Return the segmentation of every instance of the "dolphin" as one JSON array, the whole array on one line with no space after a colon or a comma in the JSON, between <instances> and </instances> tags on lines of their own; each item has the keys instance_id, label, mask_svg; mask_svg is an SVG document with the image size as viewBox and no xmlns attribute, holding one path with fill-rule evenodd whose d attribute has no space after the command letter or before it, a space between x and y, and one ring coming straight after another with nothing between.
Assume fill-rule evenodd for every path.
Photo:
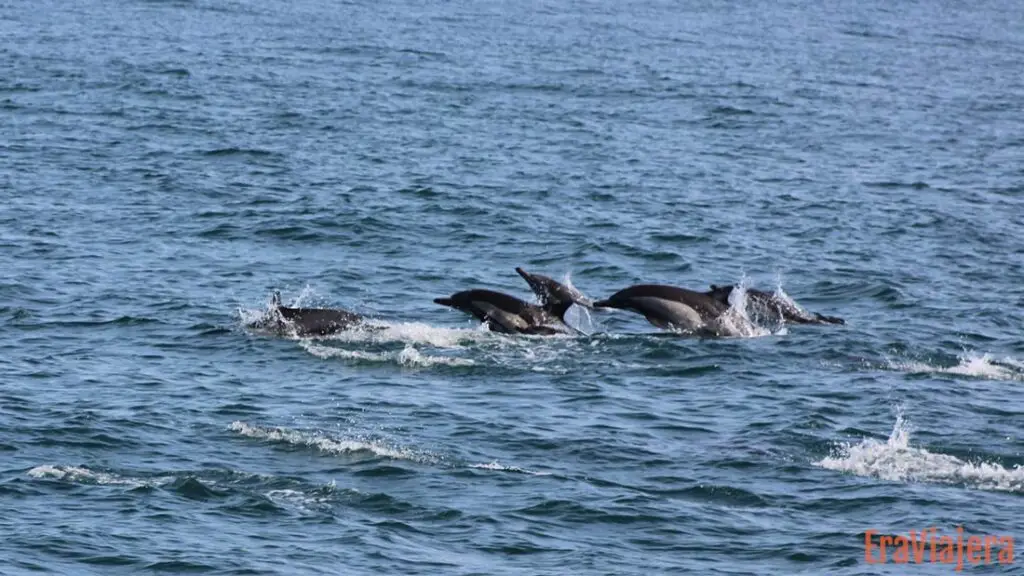
<instances>
[{"instance_id":1,"label":"dolphin","mask_svg":"<svg viewBox=\"0 0 1024 576\"><path fill-rule=\"evenodd\" d=\"M593 307L593 301L574 288L561 283L545 275L526 272L522 267L516 267L515 271L524 279L541 302L541 306L549 308L554 314L561 318L572 304L576 304L591 308Z\"/></svg>"},{"instance_id":2,"label":"dolphin","mask_svg":"<svg viewBox=\"0 0 1024 576\"><path fill-rule=\"evenodd\" d=\"M250 324L252 328L268 330L278 334L292 333L303 337L328 335L350 329L362 324L363 318L358 314L341 309L325 308L301 308L282 306L280 293L275 291L272 297L270 311L263 317Z\"/></svg>"},{"instance_id":3,"label":"dolphin","mask_svg":"<svg viewBox=\"0 0 1024 576\"><path fill-rule=\"evenodd\" d=\"M435 303L453 308L469 314L486 323L492 331L508 334L538 334L547 335L579 332L565 323L564 316L573 303L589 306L592 302L578 291L541 274L532 274L517 266L516 271L523 277L540 300L540 305L530 303L508 294L486 289L473 289L457 292L448 297L434 298Z\"/></svg>"},{"instance_id":4,"label":"dolphin","mask_svg":"<svg viewBox=\"0 0 1024 576\"><path fill-rule=\"evenodd\" d=\"M800 324L846 324L842 318L807 312L788 299L782 298L774 294L750 288L746 288L746 292L748 309L755 318L773 320L777 322L784 322ZM708 293L711 297L728 306L730 294L736 287L732 285L720 286L712 284Z\"/></svg>"},{"instance_id":5,"label":"dolphin","mask_svg":"<svg viewBox=\"0 0 1024 576\"><path fill-rule=\"evenodd\" d=\"M652 284L642 284L628 287L617 292L608 298L593 303L594 308L609 308L629 310L641 314L652 324L660 328L702 334L719 335L720 331L716 319L729 308L729 303L713 297L709 294L672 286Z\"/></svg>"}]
</instances>

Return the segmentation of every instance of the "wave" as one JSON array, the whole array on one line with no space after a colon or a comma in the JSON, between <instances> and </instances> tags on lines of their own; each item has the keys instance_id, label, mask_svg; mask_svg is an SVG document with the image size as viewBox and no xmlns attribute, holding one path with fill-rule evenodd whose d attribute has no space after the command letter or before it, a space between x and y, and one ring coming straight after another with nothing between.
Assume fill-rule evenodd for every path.
<instances>
[{"instance_id":1,"label":"wave","mask_svg":"<svg viewBox=\"0 0 1024 576\"><path fill-rule=\"evenodd\" d=\"M147 478L129 476L108 472L101 472L78 466L41 465L28 470L27 475L36 479L45 479L84 485L113 486L123 486L130 489L143 488L163 488L192 500L218 499L235 491L254 499L243 504L233 503L228 507L266 510L265 506L259 506L259 500L264 499L279 508L292 510L302 515L321 514L328 512L332 504L338 501L343 492L358 492L353 489L339 492L333 480L328 484L311 486L285 478L233 471L182 472ZM283 484L287 487L274 487Z\"/></svg>"},{"instance_id":2,"label":"wave","mask_svg":"<svg viewBox=\"0 0 1024 576\"><path fill-rule=\"evenodd\" d=\"M378 457L432 464L439 460L438 456L405 448L383 444L379 441L359 438L349 439L334 438L319 432L306 432L280 427L264 427L235 421L229 426L230 430L246 437L298 447L308 447L329 455L345 455L363 453L368 453Z\"/></svg>"},{"instance_id":3,"label":"wave","mask_svg":"<svg viewBox=\"0 0 1024 576\"><path fill-rule=\"evenodd\" d=\"M137 316L123 315L119 317L102 320L61 320L37 323L35 326L43 327L66 328L95 328L107 326L140 326L154 324L166 324L162 319ZM12 318L15 320L28 317L29 313L23 313Z\"/></svg>"},{"instance_id":4,"label":"wave","mask_svg":"<svg viewBox=\"0 0 1024 576\"><path fill-rule=\"evenodd\" d=\"M345 455L365 452L377 457L409 461L429 465L443 465L451 469L471 469L503 472L533 476L551 476L552 472L543 472L500 463L496 460L484 463L473 463L459 462L459 458L452 459L433 453L392 445L387 445L379 441L360 438L351 439L331 437L320 432L308 432L280 427L266 427L235 421L229 426L230 430L247 437L297 447L308 447L327 455ZM305 497L285 491L276 492L274 497L289 499Z\"/></svg>"},{"instance_id":5,"label":"wave","mask_svg":"<svg viewBox=\"0 0 1024 576\"><path fill-rule=\"evenodd\" d=\"M815 464L821 468L897 482L924 482L962 485L979 489L1024 493L1024 468L1018 465L1009 470L997 463L984 462L970 463L950 455L936 453L910 445L910 429L901 411L888 439L884 442L869 437L856 444L848 443L837 446L833 453Z\"/></svg>"}]
</instances>

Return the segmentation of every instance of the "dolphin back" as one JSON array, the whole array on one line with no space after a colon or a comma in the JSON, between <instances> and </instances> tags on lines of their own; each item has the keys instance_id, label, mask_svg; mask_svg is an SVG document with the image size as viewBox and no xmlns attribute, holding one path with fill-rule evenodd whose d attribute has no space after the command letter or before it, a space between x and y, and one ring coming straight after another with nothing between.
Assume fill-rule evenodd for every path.
<instances>
[{"instance_id":1,"label":"dolphin back","mask_svg":"<svg viewBox=\"0 0 1024 576\"><path fill-rule=\"evenodd\" d=\"M543 318L543 310L520 299L503 293L484 289L471 289L453 294L449 297L435 298L435 303L453 308L469 314L483 322L487 322L493 331L504 333L519 333L533 325L540 324Z\"/></svg>"},{"instance_id":2,"label":"dolphin back","mask_svg":"<svg viewBox=\"0 0 1024 576\"><path fill-rule=\"evenodd\" d=\"M664 329L674 329L697 333L714 332L714 325L719 315L728 309L728 305L722 303L707 294L673 286L648 284L631 286L617 292L608 298L594 303L595 307L626 309L643 315L651 324Z\"/></svg>"},{"instance_id":3,"label":"dolphin back","mask_svg":"<svg viewBox=\"0 0 1024 576\"><path fill-rule=\"evenodd\" d=\"M789 299L774 294L747 287L746 291L748 309L756 316L763 318L773 318L778 321L800 324L845 324L845 320L839 317L829 316L805 311ZM728 305L730 296L735 287L731 285L719 286L712 284L707 294L722 303Z\"/></svg>"},{"instance_id":4,"label":"dolphin back","mask_svg":"<svg viewBox=\"0 0 1024 576\"><path fill-rule=\"evenodd\" d=\"M279 307L278 311L284 320L292 326L299 335L325 335L349 329L362 322L362 317L355 313L340 309L318 308L297 308Z\"/></svg>"},{"instance_id":5,"label":"dolphin back","mask_svg":"<svg viewBox=\"0 0 1024 576\"><path fill-rule=\"evenodd\" d=\"M713 317L728 309L728 303L724 304L708 294L673 286L649 284L631 286L617 292L608 298L594 303L594 307L617 308L630 308L638 302L650 300L658 300L681 303L692 308L702 316Z\"/></svg>"}]
</instances>

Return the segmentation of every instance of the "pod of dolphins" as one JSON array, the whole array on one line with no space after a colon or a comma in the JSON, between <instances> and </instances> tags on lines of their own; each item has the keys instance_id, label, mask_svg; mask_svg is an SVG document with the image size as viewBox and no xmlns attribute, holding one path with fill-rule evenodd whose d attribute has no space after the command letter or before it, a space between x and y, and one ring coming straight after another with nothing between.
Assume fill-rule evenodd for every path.
<instances>
[{"instance_id":1,"label":"pod of dolphins","mask_svg":"<svg viewBox=\"0 0 1024 576\"><path fill-rule=\"evenodd\" d=\"M723 336L723 330L718 321L730 307L730 297L736 286L710 286L710 290L701 292L668 285L650 284L633 285L617 292L604 300L592 301L577 290L541 274L530 273L517 266L516 271L528 284L541 303L534 304L504 293L486 289L473 289L457 292L448 297L435 298L434 302L469 314L486 324L491 331L507 334L551 335L581 333L565 322L565 314L573 304L592 309L619 309L641 314L653 325L661 329L706 336ZM372 329L379 328L365 323L363 316L346 310L333 308L304 308L283 306L279 292L274 292L269 313L248 325L252 328L304 337L323 336L355 328ZM746 287L746 303L749 316L775 323L814 324L845 324L844 319L804 311L790 300L767 292Z\"/></svg>"}]
</instances>

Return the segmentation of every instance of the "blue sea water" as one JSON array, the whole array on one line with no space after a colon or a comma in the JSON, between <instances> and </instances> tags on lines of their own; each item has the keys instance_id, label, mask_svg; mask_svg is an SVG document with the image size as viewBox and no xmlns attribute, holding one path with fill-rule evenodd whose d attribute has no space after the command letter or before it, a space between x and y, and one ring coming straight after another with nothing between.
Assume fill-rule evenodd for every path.
<instances>
[{"instance_id":1,"label":"blue sea water","mask_svg":"<svg viewBox=\"0 0 1024 576\"><path fill-rule=\"evenodd\" d=\"M0 574L109 574L949 574L949 564L868 564L865 532L899 535L915 530L1024 537L1024 75L1024 12L1018 2L704 2L543 0L534 2L245 2L237 0L0 1ZM843 326L796 326L713 340L666 334L629 312L570 311L579 337L514 337L495 334L432 299L475 286L531 297L514 266L566 280L594 299L639 282L698 288L735 282L784 292L809 310L845 317ZM310 340L253 334L243 323L265 310L274 289L289 302L355 309L385 328ZM985 574L1021 574L1023 559L982 569Z\"/></svg>"}]
</instances>

